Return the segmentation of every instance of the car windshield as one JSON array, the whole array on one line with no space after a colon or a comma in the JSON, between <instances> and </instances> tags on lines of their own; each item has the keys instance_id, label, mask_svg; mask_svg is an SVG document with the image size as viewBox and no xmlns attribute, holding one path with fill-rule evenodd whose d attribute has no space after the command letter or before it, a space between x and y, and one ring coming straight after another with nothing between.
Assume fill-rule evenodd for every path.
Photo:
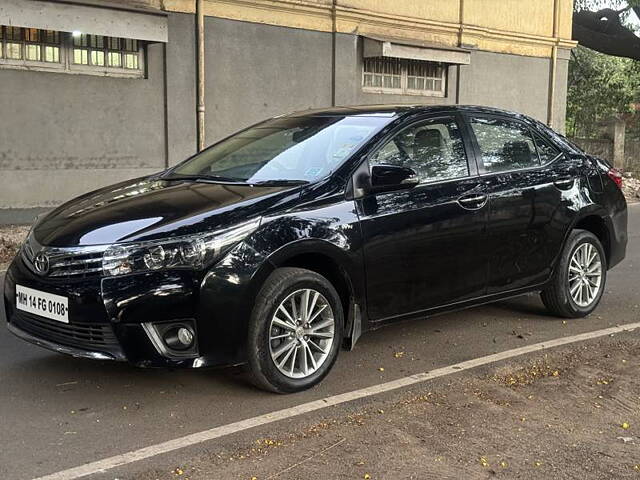
<instances>
[{"instance_id":1,"label":"car windshield","mask_svg":"<svg viewBox=\"0 0 640 480\"><path fill-rule=\"evenodd\" d=\"M392 120L388 117L364 116L297 116L272 119L240 132L206 149L168 172L168 177L194 177L204 179L234 181L250 183L273 182L312 182L329 175L373 135Z\"/></svg>"}]
</instances>

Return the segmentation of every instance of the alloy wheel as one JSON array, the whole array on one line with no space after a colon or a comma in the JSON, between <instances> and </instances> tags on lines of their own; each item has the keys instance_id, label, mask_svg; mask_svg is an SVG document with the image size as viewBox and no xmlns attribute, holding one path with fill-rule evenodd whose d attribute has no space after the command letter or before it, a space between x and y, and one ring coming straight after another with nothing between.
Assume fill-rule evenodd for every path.
<instances>
[{"instance_id":1,"label":"alloy wheel","mask_svg":"<svg viewBox=\"0 0 640 480\"><path fill-rule=\"evenodd\" d=\"M272 317L269 332L269 344L271 357L277 369L286 376L292 378L305 378L316 372L326 361L333 345L335 334L335 322L332 308L324 295L313 289L300 289L287 296L279 305Z\"/></svg>"},{"instance_id":2,"label":"alloy wheel","mask_svg":"<svg viewBox=\"0 0 640 480\"><path fill-rule=\"evenodd\" d=\"M569 292L574 302L579 306L584 308L589 306L594 302L598 295L602 284L602 263L599 251L595 246L590 243L583 243L577 247L571 258L568 269L568 284Z\"/></svg>"}]
</instances>

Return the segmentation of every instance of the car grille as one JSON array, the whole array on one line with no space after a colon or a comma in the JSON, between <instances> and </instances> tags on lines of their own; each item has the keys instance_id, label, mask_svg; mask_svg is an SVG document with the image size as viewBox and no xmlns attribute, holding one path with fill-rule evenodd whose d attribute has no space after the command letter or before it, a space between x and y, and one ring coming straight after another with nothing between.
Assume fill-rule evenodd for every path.
<instances>
[{"instance_id":1,"label":"car grille","mask_svg":"<svg viewBox=\"0 0 640 480\"><path fill-rule=\"evenodd\" d=\"M111 325L88 323L79 323L67 324L47 319L24 312L16 311L11 319L11 323L20 329L36 337L62 345L93 351L109 351L120 347Z\"/></svg>"},{"instance_id":2,"label":"car grille","mask_svg":"<svg viewBox=\"0 0 640 480\"><path fill-rule=\"evenodd\" d=\"M103 253L109 246L95 246L64 248L46 247L40 246L31 234L22 248L22 259L30 270L42 276L67 278L71 277L78 278L83 278L100 275L102 271L102 259ZM41 252L47 256L49 264L45 274L37 270L35 265L36 257Z\"/></svg>"}]
</instances>

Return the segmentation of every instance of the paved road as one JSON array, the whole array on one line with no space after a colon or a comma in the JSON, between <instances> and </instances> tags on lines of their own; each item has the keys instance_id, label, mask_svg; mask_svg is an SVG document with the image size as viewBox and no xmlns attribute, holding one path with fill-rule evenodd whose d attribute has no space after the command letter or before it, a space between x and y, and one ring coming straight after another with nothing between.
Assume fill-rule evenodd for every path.
<instances>
[{"instance_id":1,"label":"paved road","mask_svg":"<svg viewBox=\"0 0 640 480\"><path fill-rule=\"evenodd\" d=\"M137 369L124 364L76 359L52 353L20 341L0 327L0 423L2 439L0 445L0 477L15 480L32 478L183 435L327 396L368 386L488 354L550 339L640 320L640 291L638 287L640 258L640 206L632 206L630 210L630 241L627 259L610 273L606 294L600 308L587 319L566 322L547 316L537 296L528 296L474 309L392 326L364 335L354 352L342 352L333 372L320 387L298 395L278 396L258 391L246 384L241 369L197 371ZM406 352L400 360L393 357L396 351Z\"/></svg>"}]
</instances>

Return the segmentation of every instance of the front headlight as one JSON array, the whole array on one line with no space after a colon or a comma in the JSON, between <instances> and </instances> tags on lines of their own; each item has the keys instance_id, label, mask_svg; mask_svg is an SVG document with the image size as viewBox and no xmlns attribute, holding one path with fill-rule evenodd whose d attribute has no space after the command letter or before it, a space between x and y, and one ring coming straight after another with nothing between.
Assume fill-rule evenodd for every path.
<instances>
[{"instance_id":1,"label":"front headlight","mask_svg":"<svg viewBox=\"0 0 640 480\"><path fill-rule=\"evenodd\" d=\"M209 264L217 259L231 247L258 228L261 219L257 218L211 234L200 234L161 240L113 245L104 252L102 262L103 273L108 276L114 276L173 268L188 268L197 269Z\"/></svg>"}]
</instances>

